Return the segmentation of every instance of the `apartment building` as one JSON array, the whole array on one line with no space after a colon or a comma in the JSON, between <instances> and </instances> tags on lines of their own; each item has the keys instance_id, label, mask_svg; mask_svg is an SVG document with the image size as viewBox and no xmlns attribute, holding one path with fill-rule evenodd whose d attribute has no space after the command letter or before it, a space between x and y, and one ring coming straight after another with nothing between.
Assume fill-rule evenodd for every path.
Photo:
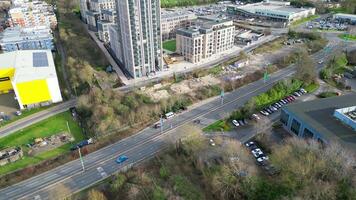
<instances>
[{"instance_id":1,"label":"apartment building","mask_svg":"<svg viewBox=\"0 0 356 200\"><path fill-rule=\"evenodd\" d=\"M175 38L177 29L182 28L186 28L190 26L191 25L191 21L197 19L196 15L192 12L188 11L181 11L164 10L161 14L161 24L162 40L167 40Z\"/></svg>"},{"instance_id":2,"label":"apartment building","mask_svg":"<svg viewBox=\"0 0 356 200\"><path fill-rule=\"evenodd\" d=\"M97 31L97 22L100 20L109 20L104 18L104 13L108 14L108 12L104 12L104 10L116 10L116 7L115 0L88 0L90 1L86 4L80 4L81 8L81 10L86 10L85 14L86 20L85 20L88 25L89 29L93 31ZM114 12L111 13L114 14ZM87 6L86 8L84 7Z\"/></svg>"},{"instance_id":3,"label":"apartment building","mask_svg":"<svg viewBox=\"0 0 356 200\"><path fill-rule=\"evenodd\" d=\"M79 4L80 6L80 11L82 22L83 20L86 24L87 22L87 16L86 14L89 9L89 0L80 0Z\"/></svg>"},{"instance_id":4,"label":"apartment building","mask_svg":"<svg viewBox=\"0 0 356 200\"><path fill-rule=\"evenodd\" d=\"M116 23L105 20L99 20L97 23L97 27L99 40L100 40L105 43L109 43L110 42L109 27L113 25L116 25L114 24Z\"/></svg>"},{"instance_id":5,"label":"apartment building","mask_svg":"<svg viewBox=\"0 0 356 200\"><path fill-rule=\"evenodd\" d=\"M10 26L12 27L16 26L25 27L46 26L46 27L54 29L57 25L57 19L52 6L43 1L37 1L33 0L35 1L25 1L22 3L16 4L8 11L9 17L8 21Z\"/></svg>"},{"instance_id":6,"label":"apartment building","mask_svg":"<svg viewBox=\"0 0 356 200\"><path fill-rule=\"evenodd\" d=\"M234 46L234 36L235 28L232 20L216 19L199 19L194 22L194 26L187 28L178 29L176 36L176 52L182 55L186 61L194 63L198 63L205 59L230 49Z\"/></svg>"},{"instance_id":7,"label":"apartment building","mask_svg":"<svg viewBox=\"0 0 356 200\"><path fill-rule=\"evenodd\" d=\"M0 35L0 46L3 52L8 52L20 50L28 50L45 49L54 50L54 46L52 33L51 29L44 26L40 26L38 27L30 28L12 27L5 29Z\"/></svg>"},{"instance_id":8,"label":"apartment building","mask_svg":"<svg viewBox=\"0 0 356 200\"><path fill-rule=\"evenodd\" d=\"M117 34L116 36L110 37L110 43L112 50L120 64L132 77L136 78L148 75L162 69L162 49L160 22L160 0L121 0L117 2L117 26L110 27L110 29L117 28L117 30L111 30L109 34Z\"/></svg>"}]
</instances>

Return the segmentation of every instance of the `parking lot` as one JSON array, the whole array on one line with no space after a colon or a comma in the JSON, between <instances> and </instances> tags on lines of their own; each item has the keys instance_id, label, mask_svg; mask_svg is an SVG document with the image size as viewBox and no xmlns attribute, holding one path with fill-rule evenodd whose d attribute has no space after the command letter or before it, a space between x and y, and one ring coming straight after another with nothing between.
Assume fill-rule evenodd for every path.
<instances>
[{"instance_id":1,"label":"parking lot","mask_svg":"<svg viewBox=\"0 0 356 200\"><path fill-rule=\"evenodd\" d=\"M14 98L14 93L10 93L6 94L1 94L0 97L0 111L1 115L5 115L11 118L15 116L15 112L19 110L19 107L15 99Z\"/></svg>"},{"instance_id":2,"label":"parking lot","mask_svg":"<svg viewBox=\"0 0 356 200\"><path fill-rule=\"evenodd\" d=\"M350 25L346 22L341 21L337 19L333 19L330 17L322 19L321 18L313 20L313 21L306 23L306 28L311 29L327 30L342 31L346 31L349 27Z\"/></svg>"}]
</instances>

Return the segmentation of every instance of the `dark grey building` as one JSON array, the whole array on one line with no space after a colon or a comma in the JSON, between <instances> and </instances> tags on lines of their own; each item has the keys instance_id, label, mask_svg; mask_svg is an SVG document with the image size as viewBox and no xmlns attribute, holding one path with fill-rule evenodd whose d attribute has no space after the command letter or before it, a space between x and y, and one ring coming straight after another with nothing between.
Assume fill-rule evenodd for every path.
<instances>
[{"instance_id":1,"label":"dark grey building","mask_svg":"<svg viewBox=\"0 0 356 200\"><path fill-rule=\"evenodd\" d=\"M356 119L353 117L356 112L356 93L342 96L333 97L298 103L291 104L284 107L281 112L280 120L287 131L297 136L305 138L312 138L326 144L333 140L348 148L356 150Z\"/></svg>"}]
</instances>

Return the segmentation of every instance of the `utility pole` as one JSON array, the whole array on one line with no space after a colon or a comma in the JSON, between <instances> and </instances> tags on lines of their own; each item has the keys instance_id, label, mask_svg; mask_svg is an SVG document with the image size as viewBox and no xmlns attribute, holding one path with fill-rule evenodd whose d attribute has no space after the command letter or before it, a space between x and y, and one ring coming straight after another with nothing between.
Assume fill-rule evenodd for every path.
<instances>
[{"instance_id":1,"label":"utility pole","mask_svg":"<svg viewBox=\"0 0 356 200\"><path fill-rule=\"evenodd\" d=\"M220 93L221 101L221 105L225 104L224 103L224 97L225 93L224 95L224 90L221 90L221 95Z\"/></svg>"},{"instance_id":2,"label":"utility pole","mask_svg":"<svg viewBox=\"0 0 356 200\"><path fill-rule=\"evenodd\" d=\"M83 173L85 170L83 159L81 154L81 150L80 149L82 148L78 148L78 150L79 154L82 167Z\"/></svg>"},{"instance_id":3,"label":"utility pole","mask_svg":"<svg viewBox=\"0 0 356 200\"><path fill-rule=\"evenodd\" d=\"M69 125L69 122L67 120L67 128L70 135L72 135L71 132Z\"/></svg>"},{"instance_id":4,"label":"utility pole","mask_svg":"<svg viewBox=\"0 0 356 200\"><path fill-rule=\"evenodd\" d=\"M160 131L162 134L163 130L163 119L161 114L160 119Z\"/></svg>"}]
</instances>

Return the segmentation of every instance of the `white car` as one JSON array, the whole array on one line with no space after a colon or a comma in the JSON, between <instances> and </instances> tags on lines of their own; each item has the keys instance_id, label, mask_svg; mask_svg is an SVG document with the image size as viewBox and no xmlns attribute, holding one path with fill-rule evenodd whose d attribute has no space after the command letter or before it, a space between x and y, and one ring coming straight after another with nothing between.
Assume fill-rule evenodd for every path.
<instances>
[{"instance_id":1,"label":"white car","mask_svg":"<svg viewBox=\"0 0 356 200\"><path fill-rule=\"evenodd\" d=\"M21 116L22 114L22 112L21 111L17 111L14 113L18 116Z\"/></svg>"},{"instance_id":2,"label":"white car","mask_svg":"<svg viewBox=\"0 0 356 200\"><path fill-rule=\"evenodd\" d=\"M257 162L262 162L269 159L268 156L264 156L257 158Z\"/></svg>"},{"instance_id":3,"label":"white car","mask_svg":"<svg viewBox=\"0 0 356 200\"><path fill-rule=\"evenodd\" d=\"M215 143L213 139L210 139L209 141L211 146L215 146Z\"/></svg>"},{"instance_id":4,"label":"white car","mask_svg":"<svg viewBox=\"0 0 356 200\"><path fill-rule=\"evenodd\" d=\"M251 151L255 158L257 158L261 156L262 154L263 156L263 151L262 153L261 149L257 148L258 149L255 149Z\"/></svg>"},{"instance_id":5,"label":"white car","mask_svg":"<svg viewBox=\"0 0 356 200\"><path fill-rule=\"evenodd\" d=\"M237 127L241 126L240 125L237 120L232 120L232 123Z\"/></svg>"},{"instance_id":6,"label":"white car","mask_svg":"<svg viewBox=\"0 0 356 200\"><path fill-rule=\"evenodd\" d=\"M324 63L323 62L323 60L321 60L317 63L320 64Z\"/></svg>"},{"instance_id":7,"label":"white car","mask_svg":"<svg viewBox=\"0 0 356 200\"><path fill-rule=\"evenodd\" d=\"M260 117L256 114L252 114L252 118L254 118L256 120L260 120Z\"/></svg>"}]
</instances>

